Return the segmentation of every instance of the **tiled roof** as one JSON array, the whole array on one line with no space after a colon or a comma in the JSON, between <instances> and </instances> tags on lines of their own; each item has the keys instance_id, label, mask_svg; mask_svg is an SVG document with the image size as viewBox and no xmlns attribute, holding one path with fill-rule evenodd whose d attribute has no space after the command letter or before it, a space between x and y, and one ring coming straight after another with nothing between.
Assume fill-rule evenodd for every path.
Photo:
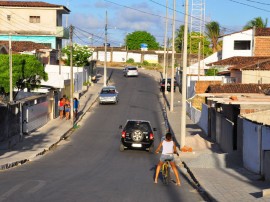
<instances>
[{"instance_id":1,"label":"tiled roof","mask_svg":"<svg viewBox=\"0 0 270 202\"><path fill-rule=\"evenodd\" d=\"M69 11L69 9L68 9L64 6L55 4L45 3L47 2L35 1L36 2L32 1L0 1L0 6L5 6L9 7L7 6L16 7L54 7L59 8L63 7L65 10Z\"/></svg>"},{"instance_id":2,"label":"tiled roof","mask_svg":"<svg viewBox=\"0 0 270 202\"><path fill-rule=\"evenodd\" d=\"M17 52L18 54L18 52L31 51L39 49L49 49L51 48L47 47L44 45L37 43L26 41L12 41L12 50L13 52ZM0 41L0 46L4 45L8 50L9 48L9 41Z\"/></svg>"},{"instance_id":3,"label":"tiled roof","mask_svg":"<svg viewBox=\"0 0 270 202\"><path fill-rule=\"evenodd\" d=\"M214 65L227 66L231 66L227 69L232 70L238 69L247 70L259 70L257 69L264 70L270 70L270 57L258 57L260 56L254 57L248 57L240 56L236 56L234 57L233 57L222 60L208 64L206 65L209 66Z\"/></svg>"},{"instance_id":4,"label":"tiled roof","mask_svg":"<svg viewBox=\"0 0 270 202\"><path fill-rule=\"evenodd\" d=\"M245 84L232 83L228 84L223 84L209 85L208 90L207 88L206 93L262 93L262 94L268 89L270 89L270 84Z\"/></svg>"},{"instance_id":5,"label":"tiled roof","mask_svg":"<svg viewBox=\"0 0 270 202\"><path fill-rule=\"evenodd\" d=\"M255 32L255 36L269 36L270 38L270 28L256 28Z\"/></svg>"}]
</instances>

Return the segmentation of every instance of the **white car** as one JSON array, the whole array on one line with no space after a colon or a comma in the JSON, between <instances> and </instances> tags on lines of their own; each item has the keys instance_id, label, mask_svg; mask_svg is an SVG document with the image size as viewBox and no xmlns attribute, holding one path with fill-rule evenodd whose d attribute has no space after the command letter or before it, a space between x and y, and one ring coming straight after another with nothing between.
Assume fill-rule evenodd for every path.
<instances>
[{"instance_id":1,"label":"white car","mask_svg":"<svg viewBox=\"0 0 270 202\"><path fill-rule=\"evenodd\" d=\"M124 76L128 77L133 76L137 77L139 75L138 68L135 66L128 66L124 68L123 73L124 71Z\"/></svg>"},{"instance_id":2,"label":"white car","mask_svg":"<svg viewBox=\"0 0 270 202\"><path fill-rule=\"evenodd\" d=\"M119 101L119 95L118 91L117 91L115 86L107 86L102 88L99 94L99 103L102 104L110 103L117 104Z\"/></svg>"}]
</instances>

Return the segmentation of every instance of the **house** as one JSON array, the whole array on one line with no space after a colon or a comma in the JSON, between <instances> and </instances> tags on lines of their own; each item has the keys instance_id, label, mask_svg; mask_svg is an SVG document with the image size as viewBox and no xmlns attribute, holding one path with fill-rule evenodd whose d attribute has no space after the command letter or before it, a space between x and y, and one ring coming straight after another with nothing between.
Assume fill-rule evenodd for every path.
<instances>
[{"instance_id":1,"label":"house","mask_svg":"<svg viewBox=\"0 0 270 202\"><path fill-rule=\"evenodd\" d=\"M52 49L48 47L43 44L36 43L29 41L13 41L11 44L13 54L25 54L36 55L42 64L58 64L58 50ZM9 41L0 41L0 54L8 54L9 52Z\"/></svg>"},{"instance_id":2,"label":"house","mask_svg":"<svg viewBox=\"0 0 270 202\"><path fill-rule=\"evenodd\" d=\"M260 56L250 56L246 57L240 56L234 56L236 57L231 57L223 60L208 64L210 66L219 69L227 69L224 71L222 71L217 74L220 75L225 75L230 78L230 80L234 83L241 83L245 84L252 83L261 84L266 83L270 83L270 56L266 57Z\"/></svg>"},{"instance_id":3,"label":"house","mask_svg":"<svg viewBox=\"0 0 270 202\"><path fill-rule=\"evenodd\" d=\"M187 73L198 74L198 67L200 66L200 75L204 74L204 71L210 68L212 64L219 61L226 60L233 57L242 57L240 58L249 57L270 57L270 28L255 28L253 29L245 30L221 36L220 39L222 39L222 51L216 53L200 61L200 65L197 62L189 67ZM227 70L225 69L221 69L222 72ZM236 63L233 64L236 65Z\"/></svg>"},{"instance_id":4,"label":"house","mask_svg":"<svg viewBox=\"0 0 270 202\"><path fill-rule=\"evenodd\" d=\"M31 41L36 43L43 44L51 49L55 49L62 48L62 39L69 39L69 30L63 27L63 14L69 14L70 10L64 6L60 5L47 3L43 2L25 1L0 1L0 41Z\"/></svg>"}]
</instances>

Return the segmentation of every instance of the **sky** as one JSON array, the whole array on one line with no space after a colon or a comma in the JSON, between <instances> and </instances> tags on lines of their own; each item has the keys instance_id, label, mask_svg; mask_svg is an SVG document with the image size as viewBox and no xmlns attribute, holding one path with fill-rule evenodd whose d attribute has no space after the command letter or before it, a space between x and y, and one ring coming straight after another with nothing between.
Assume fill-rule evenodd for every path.
<instances>
[{"instance_id":1,"label":"sky","mask_svg":"<svg viewBox=\"0 0 270 202\"><path fill-rule=\"evenodd\" d=\"M71 10L71 12L68 17L64 17L64 26L73 24L74 28L74 39L77 43L98 46L103 46L105 39L105 35L106 13L107 12L107 36L109 44L116 47L124 45L124 39L126 35L135 31L146 31L153 35L162 46L164 40L166 12L166 2L168 2L168 30L167 35L171 38L172 34L173 4L174 0L36 0L65 6ZM270 15L270 0L189 0L189 29L191 29L191 23L194 30L199 29L200 22L206 22L215 21L219 23L222 29L226 34L236 32L241 30L247 22L257 17L261 17L265 21ZM175 26L176 30L180 26L184 24L185 0L175 0L176 7ZM202 12L202 21L198 17ZM204 6L198 6L202 3L205 2ZM267 26L270 27L270 21Z\"/></svg>"}]
</instances>

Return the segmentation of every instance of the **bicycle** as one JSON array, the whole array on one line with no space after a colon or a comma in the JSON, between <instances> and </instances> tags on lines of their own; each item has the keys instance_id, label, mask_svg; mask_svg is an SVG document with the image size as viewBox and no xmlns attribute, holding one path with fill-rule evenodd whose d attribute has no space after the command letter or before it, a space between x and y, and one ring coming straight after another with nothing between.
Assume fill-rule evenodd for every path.
<instances>
[{"instance_id":1,"label":"bicycle","mask_svg":"<svg viewBox=\"0 0 270 202\"><path fill-rule=\"evenodd\" d=\"M166 159L161 168L161 171L160 171L162 174L162 180L163 184L168 185L171 180L170 173L170 163L171 159ZM177 154L176 152L177 156L179 156L178 152Z\"/></svg>"}]
</instances>

